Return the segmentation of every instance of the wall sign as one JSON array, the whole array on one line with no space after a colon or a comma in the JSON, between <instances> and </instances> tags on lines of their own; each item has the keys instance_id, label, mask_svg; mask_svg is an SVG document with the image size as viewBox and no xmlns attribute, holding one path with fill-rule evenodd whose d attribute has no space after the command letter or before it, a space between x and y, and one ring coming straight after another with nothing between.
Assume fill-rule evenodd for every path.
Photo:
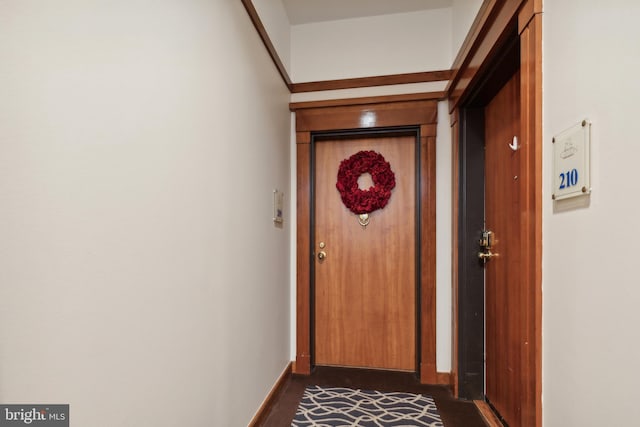
<instances>
[{"instance_id":1,"label":"wall sign","mask_svg":"<svg viewBox=\"0 0 640 427\"><path fill-rule=\"evenodd\" d=\"M591 192L590 183L590 156L591 122L584 120L583 121L564 131L553 137L553 149L554 161L553 165L554 183L554 187L552 195L552 200L560 200L572 197L588 194Z\"/></svg>"}]
</instances>

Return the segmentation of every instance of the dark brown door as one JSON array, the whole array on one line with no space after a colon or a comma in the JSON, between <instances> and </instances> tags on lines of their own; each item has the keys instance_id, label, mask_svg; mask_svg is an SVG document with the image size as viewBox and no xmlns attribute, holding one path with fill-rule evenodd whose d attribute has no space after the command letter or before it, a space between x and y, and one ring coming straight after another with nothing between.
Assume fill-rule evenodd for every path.
<instances>
[{"instance_id":1,"label":"dark brown door","mask_svg":"<svg viewBox=\"0 0 640 427\"><path fill-rule=\"evenodd\" d=\"M494 233L494 243L490 251L499 255L487 261L485 281L486 315L486 398L511 427L520 427L522 391L521 360L525 344L523 329L522 288L519 279L521 274L520 267L520 187L519 182L520 152L513 142L514 136L519 138L520 126L520 72L514 75L485 108L485 216L486 228Z\"/></svg>"},{"instance_id":2,"label":"dark brown door","mask_svg":"<svg viewBox=\"0 0 640 427\"><path fill-rule=\"evenodd\" d=\"M387 136L350 139L323 140L315 143L315 228L314 232L315 274L315 316L314 323L315 345L315 361L317 365L362 367L416 371L416 201L415 136ZM361 150L373 150L382 154L390 164L396 179L396 186L386 207L370 214L370 223L365 228L358 222L358 216L345 207L336 188L337 174L340 162ZM367 189L372 184L370 176L364 173L359 180L360 188ZM323 259L317 257L321 251L327 256Z\"/></svg>"}]
</instances>

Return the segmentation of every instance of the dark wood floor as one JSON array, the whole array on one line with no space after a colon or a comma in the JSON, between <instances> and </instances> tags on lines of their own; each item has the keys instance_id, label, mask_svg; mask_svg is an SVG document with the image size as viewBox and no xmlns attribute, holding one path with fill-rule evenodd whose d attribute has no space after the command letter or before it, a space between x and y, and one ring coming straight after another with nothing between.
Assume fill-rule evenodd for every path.
<instances>
[{"instance_id":1,"label":"dark wood floor","mask_svg":"<svg viewBox=\"0 0 640 427\"><path fill-rule=\"evenodd\" d=\"M447 386L431 386L419 384L415 374L361 369L316 367L311 376L302 376L294 375L288 379L269 414L259 427L289 427L292 421L306 386L313 385L354 388L392 392L397 391L424 394L433 396L445 427L487 427L473 402L455 400Z\"/></svg>"}]
</instances>

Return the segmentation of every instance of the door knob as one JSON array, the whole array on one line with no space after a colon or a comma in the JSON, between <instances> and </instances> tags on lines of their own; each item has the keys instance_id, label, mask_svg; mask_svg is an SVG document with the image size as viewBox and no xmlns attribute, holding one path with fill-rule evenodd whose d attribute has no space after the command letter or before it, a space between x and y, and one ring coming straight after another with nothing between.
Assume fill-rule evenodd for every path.
<instances>
[{"instance_id":1,"label":"door knob","mask_svg":"<svg viewBox=\"0 0 640 427\"><path fill-rule=\"evenodd\" d=\"M318 256L318 259L321 260L325 259L326 257L327 256L325 251L320 251L317 256Z\"/></svg>"}]
</instances>

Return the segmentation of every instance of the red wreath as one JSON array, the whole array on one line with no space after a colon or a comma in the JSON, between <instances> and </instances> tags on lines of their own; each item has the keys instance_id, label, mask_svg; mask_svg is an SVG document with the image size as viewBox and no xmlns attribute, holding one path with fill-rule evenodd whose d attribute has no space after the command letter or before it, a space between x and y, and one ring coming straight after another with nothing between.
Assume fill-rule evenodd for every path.
<instances>
[{"instance_id":1,"label":"red wreath","mask_svg":"<svg viewBox=\"0 0 640 427\"><path fill-rule=\"evenodd\" d=\"M385 207L390 199L392 190L395 186L395 176L389 164L381 154L374 151L361 151L346 159L342 160L339 167L336 186L346 207L356 214L367 214ZM374 185L366 190L359 189L358 180L363 173L370 173Z\"/></svg>"}]
</instances>

